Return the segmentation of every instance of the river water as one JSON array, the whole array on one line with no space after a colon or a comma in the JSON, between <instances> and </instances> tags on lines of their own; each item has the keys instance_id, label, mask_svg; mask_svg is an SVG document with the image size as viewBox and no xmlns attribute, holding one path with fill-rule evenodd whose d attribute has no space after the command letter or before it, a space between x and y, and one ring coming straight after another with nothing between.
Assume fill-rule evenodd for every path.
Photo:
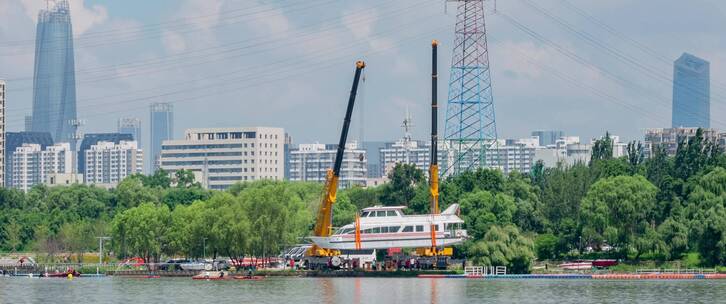
<instances>
[{"instance_id":1,"label":"river water","mask_svg":"<svg viewBox=\"0 0 726 304\"><path fill-rule=\"evenodd\" d=\"M259 281L194 281L189 278L161 279L107 278L78 278L73 280L29 278L0 278L0 303L223 303L372 303L376 304L399 303L659 303L726 303L726 280L638 281L550 280L419 279L415 278L290 278L274 277Z\"/></svg>"}]
</instances>

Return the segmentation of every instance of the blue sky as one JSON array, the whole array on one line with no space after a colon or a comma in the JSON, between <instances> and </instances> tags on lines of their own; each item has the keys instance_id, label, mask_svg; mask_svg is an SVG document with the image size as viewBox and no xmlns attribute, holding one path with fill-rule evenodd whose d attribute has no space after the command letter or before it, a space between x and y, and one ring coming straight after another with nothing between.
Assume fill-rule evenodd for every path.
<instances>
[{"instance_id":1,"label":"blue sky","mask_svg":"<svg viewBox=\"0 0 726 304\"><path fill-rule=\"evenodd\" d=\"M456 7L441 0L319 0L299 1L277 0L70 0L76 40L76 63L79 118L88 121L82 132L114 132L119 117L140 117L148 134L148 105L153 102L174 102L176 135L181 136L185 128L259 125L285 127L297 143L336 142L356 59L367 60L366 78L356 110L350 139L390 140L402 137L401 122L407 108L412 113L415 125L414 136L423 139L428 135L429 71L429 42L434 38L441 40L439 101L445 101ZM726 63L726 2L713 0L678 1L674 0L499 0L497 14L490 10L487 16L496 114L500 139L527 137L533 129L557 129L588 139L608 130L627 139L641 139L645 128L670 126L672 62L686 51L711 61L712 95L712 126L726 130L726 76L723 68ZM7 130L22 130L24 116L30 113L32 91L34 20L44 0L1 0L0 5L0 77L8 80ZM536 34L531 37L516 26L517 22Z\"/></svg>"}]
</instances>

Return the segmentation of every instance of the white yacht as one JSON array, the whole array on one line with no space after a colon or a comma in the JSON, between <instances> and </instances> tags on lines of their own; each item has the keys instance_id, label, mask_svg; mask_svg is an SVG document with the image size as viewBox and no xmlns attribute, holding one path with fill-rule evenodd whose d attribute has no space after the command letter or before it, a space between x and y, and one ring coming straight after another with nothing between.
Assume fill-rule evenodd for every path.
<instances>
[{"instance_id":1,"label":"white yacht","mask_svg":"<svg viewBox=\"0 0 726 304\"><path fill-rule=\"evenodd\" d=\"M311 241L322 248L342 250L355 249L419 248L432 247L432 237L431 228L435 226L435 243L437 247L450 246L464 242L467 238L467 232L460 226L465 222L458 216L459 204L453 204L440 214L410 215L404 215L403 210L406 206L378 206L366 208L361 211L359 222L360 227L356 229L356 223L352 223L339 228L330 237L310 237ZM356 230L359 231L359 237L356 241Z\"/></svg>"}]
</instances>

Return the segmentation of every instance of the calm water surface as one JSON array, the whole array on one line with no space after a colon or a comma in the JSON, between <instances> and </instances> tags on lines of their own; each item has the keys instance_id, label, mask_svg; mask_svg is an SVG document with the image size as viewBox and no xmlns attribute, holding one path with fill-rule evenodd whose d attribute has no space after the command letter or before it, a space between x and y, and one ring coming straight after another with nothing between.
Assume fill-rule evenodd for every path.
<instances>
[{"instance_id":1,"label":"calm water surface","mask_svg":"<svg viewBox=\"0 0 726 304\"><path fill-rule=\"evenodd\" d=\"M0 278L0 303L234 303L373 303L377 304L398 303L656 303L726 303L726 281L695 280L691 281L605 281L581 280L503 280L383 278L269 278L263 281L195 281L188 279L77 278L71 281L62 279L14 278Z\"/></svg>"}]
</instances>

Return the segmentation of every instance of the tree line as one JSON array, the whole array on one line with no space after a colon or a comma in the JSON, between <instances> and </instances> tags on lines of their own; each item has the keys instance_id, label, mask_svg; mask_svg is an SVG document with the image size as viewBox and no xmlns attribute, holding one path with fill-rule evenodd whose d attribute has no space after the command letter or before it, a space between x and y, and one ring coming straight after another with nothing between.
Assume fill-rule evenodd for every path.
<instances>
[{"instance_id":1,"label":"tree line","mask_svg":"<svg viewBox=\"0 0 726 304\"><path fill-rule=\"evenodd\" d=\"M625 157L612 157L613 144L608 134L594 143L591 162L546 168L540 163L535 164L529 174L513 173L505 176L498 170L479 169L447 178L440 185L441 210L454 202L461 204L461 215L472 238L454 251L478 265L505 265L515 272L527 272L534 260L562 260L585 257L667 261L681 259L688 254L697 254L702 266L726 264L726 157L719 146L707 140L699 130L694 138L680 142L675 156L668 156L664 147L654 147L651 157L645 159L645 146L636 142L629 143ZM225 191L207 191L195 182L191 172L180 171L172 177L161 171L149 176L137 175L125 179L115 189L107 190L84 185L50 188L38 185L26 193L10 189L0 189L0 243L5 251L36 251L53 257L60 253L80 253L97 249L96 236L110 235L112 248L117 257L140 256L155 262L166 256L200 257L204 255L233 257L277 255L285 248L302 242L312 229L322 190L321 184L296 182L264 181L237 184ZM356 212L363 208L376 205L406 205L409 213L427 213L429 206L428 184L424 172L410 165L397 165L389 175L390 182L377 187L347 189L339 193L334 209L334 226L341 226L354 221Z\"/></svg>"}]
</instances>

